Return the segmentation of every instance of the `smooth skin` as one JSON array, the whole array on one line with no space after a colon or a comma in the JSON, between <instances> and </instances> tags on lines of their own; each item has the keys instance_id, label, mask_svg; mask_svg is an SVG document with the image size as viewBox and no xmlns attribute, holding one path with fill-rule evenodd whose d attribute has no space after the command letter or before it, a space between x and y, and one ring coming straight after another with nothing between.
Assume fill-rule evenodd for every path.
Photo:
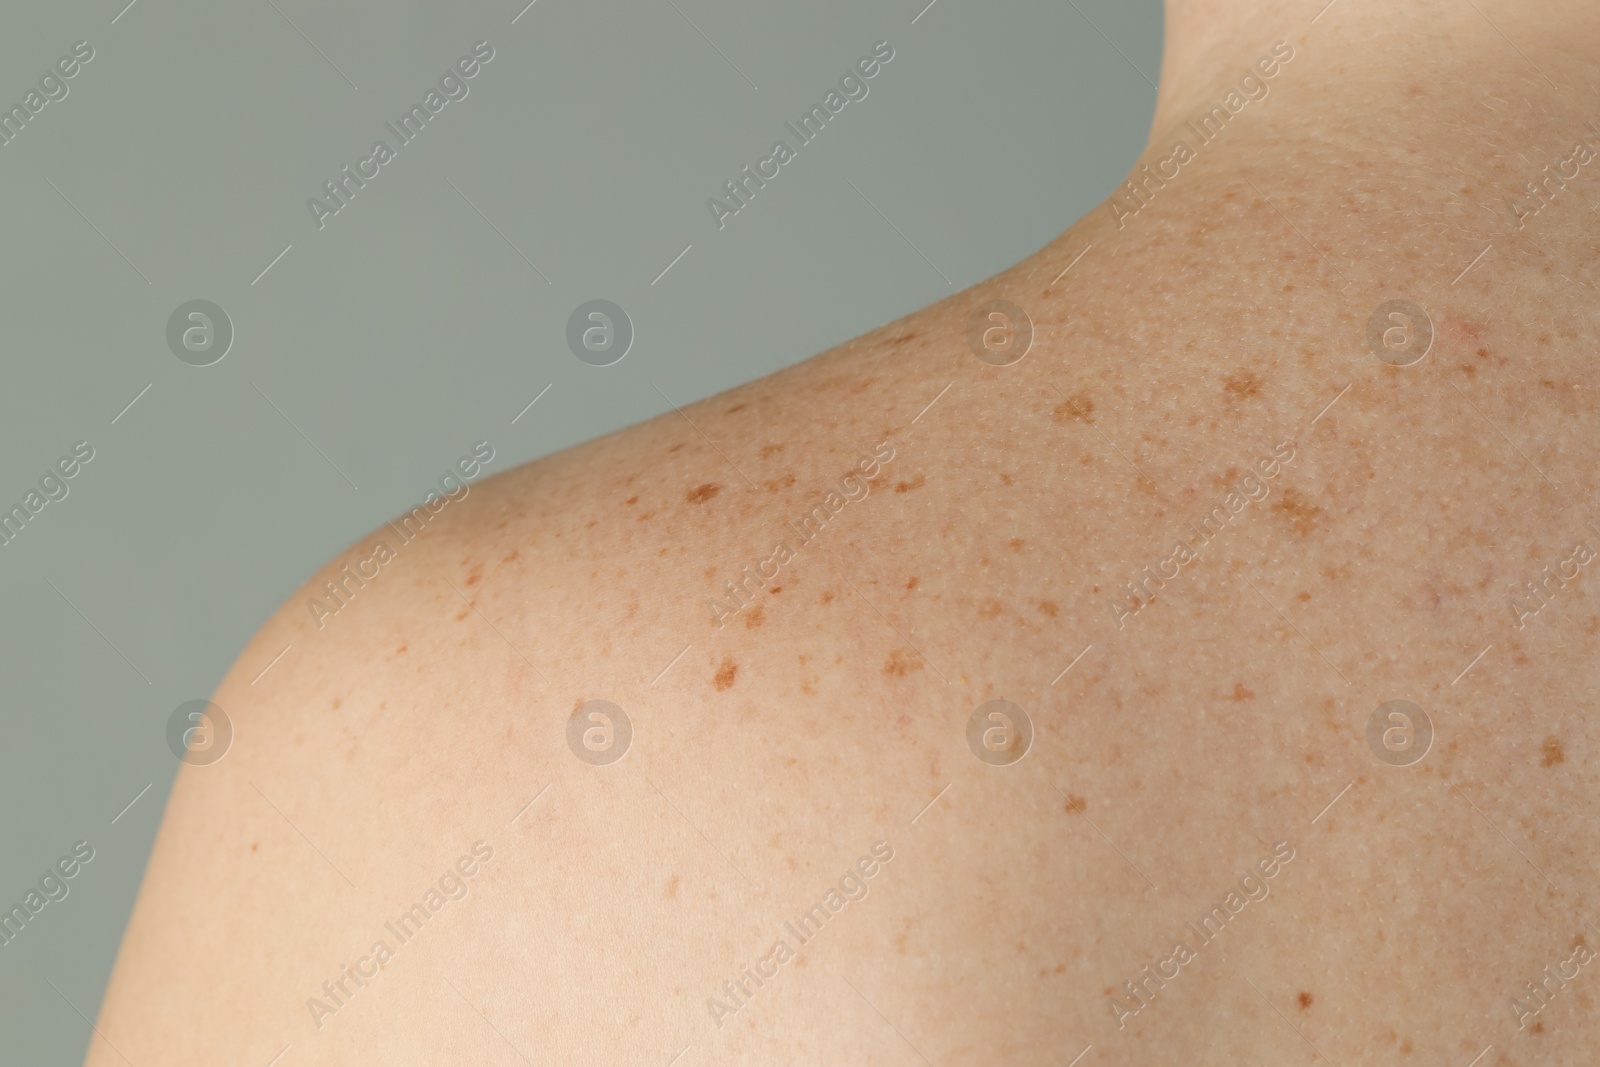
<instances>
[{"instance_id":1,"label":"smooth skin","mask_svg":"<svg viewBox=\"0 0 1600 1067\"><path fill-rule=\"evenodd\" d=\"M248 646L215 695L237 730L226 759L179 774L88 1054L89 1064L267 1065L375 1063L814 1064L1592 1064L1600 977L1596 920L1596 613L1597 235L1600 134L1600 6L1570 1L1315 0L1171 0L1158 115L1141 164L1171 177L1117 197L999 276L777 375L477 484L403 548L380 529L313 578ZM996 299L1025 310L1035 335L1026 357L1003 367L977 359L967 339L974 311ZM633 733L624 759L597 767L567 746L568 718L591 699L625 708ZM1011 766L985 764L968 745L968 717L995 698L1027 713L1032 746ZM388 537L396 556L318 627L307 600ZM1420 325L1380 318L1378 358L1367 333L1378 306L1399 298L1426 309L1433 337L1421 361L1397 367ZM1234 114L1226 97L1280 40L1293 53ZM1434 736L1415 763L1419 721L1373 716L1395 699L1422 709ZM1229 121L1207 145L1184 124L1217 104ZM821 504L827 523L803 545L789 527ZM427 918L404 942L387 927L415 903ZM826 495L885 446L893 456L845 483L833 512ZM805 941L787 925L823 905ZM747 605L727 596L749 564ZM296 653L249 684L287 642Z\"/></svg>"}]
</instances>

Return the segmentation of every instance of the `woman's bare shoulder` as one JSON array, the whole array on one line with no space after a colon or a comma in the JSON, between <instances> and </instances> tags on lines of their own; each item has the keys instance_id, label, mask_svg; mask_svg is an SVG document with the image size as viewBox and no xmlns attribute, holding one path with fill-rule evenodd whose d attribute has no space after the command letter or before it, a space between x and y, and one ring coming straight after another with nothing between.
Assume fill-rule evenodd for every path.
<instances>
[{"instance_id":1,"label":"woman's bare shoulder","mask_svg":"<svg viewBox=\"0 0 1600 1067\"><path fill-rule=\"evenodd\" d=\"M134 1061L268 1061L288 1044L300 1063L470 1055L711 1062L919 1055L931 1062L1066 1062L1088 1045L1115 1063L1225 1047L1240 1060L1303 1047L1304 1038L1339 1063L1391 1046L1462 1061L1550 1026L1574 1030L1581 904L1595 842L1592 681L1597 617L1582 591L1600 535L1583 506L1600 435L1589 379L1595 303L1576 199L1552 193L1524 233L1514 215L1480 244L1476 228L1442 224L1397 232L1392 218L1347 209L1353 186L1392 197L1433 192L1491 230L1498 198L1449 192L1455 131L1383 179L1325 164L1332 138L1243 117L1175 176L1106 207L1017 267L814 361L442 497L353 544L259 633L216 694L234 742L224 759L184 767L175 790L109 993L100 1030ZM1391 975L1399 1011L1373 1003L1371 975ZM1504 183L1509 157L1485 163L1479 184ZM1272 106L1312 107L1286 80Z\"/></svg>"}]
</instances>

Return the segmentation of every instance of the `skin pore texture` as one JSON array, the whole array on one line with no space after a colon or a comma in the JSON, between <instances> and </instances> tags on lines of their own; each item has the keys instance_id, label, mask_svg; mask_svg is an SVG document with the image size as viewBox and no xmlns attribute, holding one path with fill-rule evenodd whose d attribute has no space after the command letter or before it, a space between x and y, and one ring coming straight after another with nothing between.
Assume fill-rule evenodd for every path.
<instances>
[{"instance_id":1,"label":"skin pore texture","mask_svg":"<svg viewBox=\"0 0 1600 1067\"><path fill-rule=\"evenodd\" d=\"M319 629L305 604L385 533L364 537L293 596L245 650L214 696L235 722L228 758L180 772L88 1054L94 1064L278 1064L1059 1064L1546 1064L1592 1063L1600 982L1595 700L1596 396L1600 8L1588 1L1196 0L1172 4L1154 132L1128 186L1022 263L983 283L779 374L477 484ZM981 762L966 739L973 709L1001 698L1027 712L1032 747L1008 767ZM633 732L624 759L596 767L568 747L568 718L591 699L624 708ZM1032 349L1006 367L974 358L968 322L996 299L1032 320ZM1419 761L1392 755L1420 724L1373 714L1398 699L1426 714L1433 738ZM1368 322L1391 299L1425 308L1433 336L1416 363L1417 321L1379 315L1377 357ZM297 654L250 683L290 641Z\"/></svg>"}]
</instances>

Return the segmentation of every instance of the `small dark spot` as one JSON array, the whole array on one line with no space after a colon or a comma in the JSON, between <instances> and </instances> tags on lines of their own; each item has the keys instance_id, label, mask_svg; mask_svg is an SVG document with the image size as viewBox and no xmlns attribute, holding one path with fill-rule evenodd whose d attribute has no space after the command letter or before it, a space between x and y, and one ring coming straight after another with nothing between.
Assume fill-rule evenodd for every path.
<instances>
[{"instance_id":1,"label":"small dark spot","mask_svg":"<svg viewBox=\"0 0 1600 1067\"><path fill-rule=\"evenodd\" d=\"M1086 810L1087 804L1084 797L1069 793L1066 797L1064 811L1068 813L1077 813Z\"/></svg>"},{"instance_id":2,"label":"small dark spot","mask_svg":"<svg viewBox=\"0 0 1600 1067\"><path fill-rule=\"evenodd\" d=\"M686 442L681 442L671 446L667 450L668 453L675 453L683 448Z\"/></svg>"},{"instance_id":3,"label":"small dark spot","mask_svg":"<svg viewBox=\"0 0 1600 1067\"><path fill-rule=\"evenodd\" d=\"M748 403L741 402L726 410L726 414L733 414L738 412L746 407Z\"/></svg>"},{"instance_id":4,"label":"small dark spot","mask_svg":"<svg viewBox=\"0 0 1600 1067\"><path fill-rule=\"evenodd\" d=\"M746 628L758 628L764 623L764 605L758 604L744 615Z\"/></svg>"},{"instance_id":5,"label":"small dark spot","mask_svg":"<svg viewBox=\"0 0 1600 1067\"><path fill-rule=\"evenodd\" d=\"M1012 475L1001 471L1000 476L1003 485L1008 486L1013 485L1014 481Z\"/></svg>"},{"instance_id":6,"label":"small dark spot","mask_svg":"<svg viewBox=\"0 0 1600 1067\"><path fill-rule=\"evenodd\" d=\"M777 492L784 488L792 487L796 481L794 474L789 474L780 479L768 480L762 483L764 487L770 492Z\"/></svg>"},{"instance_id":7,"label":"small dark spot","mask_svg":"<svg viewBox=\"0 0 1600 1067\"><path fill-rule=\"evenodd\" d=\"M1250 372L1241 372L1227 378L1224 383L1225 391L1233 396L1241 398L1249 398L1257 395L1261 392L1263 381L1258 375Z\"/></svg>"},{"instance_id":8,"label":"small dark spot","mask_svg":"<svg viewBox=\"0 0 1600 1067\"><path fill-rule=\"evenodd\" d=\"M1038 603L1038 609L1041 613L1050 617L1057 617L1059 613L1059 607L1057 603L1051 600L1040 600Z\"/></svg>"},{"instance_id":9,"label":"small dark spot","mask_svg":"<svg viewBox=\"0 0 1600 1067\"><path fill-rule=\"evenodd\" d=\"M468 616L470 612L470 609L463 609L460 614L455 616L455 621L464 621Z\"/></svg>"},{"instance_id":10,"label":"small dark spot","mask_svg":"<svg viewBox=\"0 0 1600 1067\"><path fill-rule=\"evenodd\" d=\"M1307 991L1303 991L1298 994L1297 1000L1299 1005L1302 1010L1307 1010L1312 1004L1314 1000L1313 994Z\"/></svg>"},{"instance_id":11,"label":"small dark spot","mask_svg":"<svg viewBox=\"0 0 1600 1067\"><path fill-rule=\"evenodd\" d=\"M510 553L501 559L503 563L510 563L516 561L519 557L519 550L514 550Z\"/></svg>"},{"instance_id":12,"label":"small dark spot","mask_svg":"<svg viewBox=\"0 0 1600 1067\"><path fill-rule=\"evenodd\" d=\"M1238 702L1249 700L1254 698L1256 694L1244 686L1243 682L1236 682L1229 699Z\"/></svg>"},{"instance_id":13,"label":"small dark spot","mask_svg":"<svg viewBox=\"0 0 1600 1067\"><path fill-rule=\"evenodd\" d=\"M665 889L664 896L669 899L676 898L680 883L679 875L673 874L669 880Z\"/></svg>"},{"instance_id":14,"label":"small dark spot","mask_svg":"<svg viewBox=\"0 0 1600 1067\"><path fill-rule=\"evenodd\" d=\"M259 848L259 844L255 842L252 842L250 849L252 853L257 852Z\"/></svg>"},{"instance_id":15,"label":"small dark spot","mask_svg":"<svg viewBox=\"0 0 1600 1067\"><path fill-rule=\"evenodd\" d=\"M926 480L924 475L919 474L912 480L899 482L895 486L895 493L904 493L919 488L924 485Z\"/></svg>"},{"instance_id":16,"label":"small dark spot","mask_svg":"<svg viewBox=\"0 0 1600 1067\"><path fill-rule=\"evenodd\" d=\"M774 595L778 594L782 592L782 586L773 586L768 590L770 594Z\"/></svg>"},{"instance_id":17,"label":"small dark spot","mask_svg":"<svg viewBox=\"0 0 1600 1067\"><path fill-rule=\"evenodd\" d=\"M922 670L923 664L919 657L902 649L896 648L890 654L883 668L883 673L892 677L902 677L916 670Z\"/></svg>"},{"instance_id":18,"label":"small dark spot","mask_svg":"<svg viewBox=\"0 0 1600 1067\"><path fill-rule=\"evenodd\" d=\"M1323 515L1323 509L1312 504L1294 488L1285 488L1282 495L1272 506L1272 510L1283 518L1296 540L1304 540L1317 530L1319 517Z\"/></svg>"},{"instance_id":19,"label":"small dark spot","mask_svg":"<svg viewBox=\"0 0 1600 1067\"><path fill-rule=\"evenodd\" d=\"M1312 600L1312 594L1308 591L1301 591L1296 595L1296 599L1301 602L1306 602Z\"/></svg>"},{"instance_id":20,"label":"small dark spot","mask_svg":"<svg viewBox=\"0 0 1600 1067\"><path fill-rule=\"evenodd\" d=\"M1020 538L1011 538L1008 542L1008 546L1014 550L1019 550L1024 547L1025 541Z\"/></svg>"},{"instance_id":21,"label":"small dark spot","mask_svg":"<svg viewBox=\"0 0 1600 1067\"><path fill-rule=\"evenodd\" d=\"M1089 392L1081 391L1053 409L1053 415L1057 421L1064 421L1068 419L1089 423L1093 422L1092 416L1095 406Z\"/></svg>"},{"instance_id":22,"label":"small dark spot","mask_svg":"<svg viewBox=\"0 0 1600 1067\"><path fill-rule=\"evenodd\" d=\"M1542 745L1542 758L1541 765L1547 768L1565 761L1564 747L1558 738L1552 736L1545 739Z\"/></svg>"},{"instance_id":23,"label":"small dark spot","mask_svg":"<svg viewBox=\"0 0 1600 1067\"><path fill-rule=\"evenodd\" d=\"M913 576L907 580L905 587L908 590L913 590L917 588L919 584L919 577Z\"/></svg>"},{"instance_id":24,"label":"small dark spot","mask_svg":"<svg viewBox=\"0 0 1600 1067\"><path fill-rule=\"evenodd\" d=\"M986 598L980 605L977 612L980 618L985 618L985 619L997 617L1002 612L1003 608L1002 602L996 598Z\"/></svg>"},{"instance_id":25,"label":"small dark spot","mask_svg":"<svg viewBox=\"0 0 1600 1067\"><path fill-rule=\"evenodd\" d=\"M721 486L713 483L704 483L689 491L686 495L686 501L691 504L703 504L717 495L721 491Z\"/></svg>"},{"instance_id":26,"label":"small dark spot","mask_svg":"<svg viewBox=\"0 0 1600 1067\"><path fill-rule=\"evenodd\" d=\"M919 335L914 331L909 331L896 338L892 339L887 343L894 345L901 345L906 344L916 339Z\"/></svg>"},{"instance_id":27,"label":"small dark spot","mask_svg":"<svg viewBox=\"0 0 1600 1067\"><path fill-rule=\"evenodd\" d=\"M731 657L724 660L714 676L714 686L719 691L725 691L733 686L737 670L737 665Z\"/></svg>"},{"instance_id":28,"label":"small dark spot","mask_svg":"<svg viewBox=\"0 0 1600 1067\"><path fill-rule=\"evenodd\" d=\"M760 454L762 459L767 459L784 449L784 444L780 443L763 446Z\"/></svg>"},{"instance_id":29,"label":"small dark spot","mask_svg":"<svg viewBox=\"0 0 1600 1067\"><path fill-rule=\"evenodd\" d=\"M824 604L831 602L835 597L834 593L830 591L825 591L820 598L820 602Z\"/></svg>"},{"instance_id":30,"label":"small dark spot","mask_svg":"<svg viewBox=\"0 0 1600 1067\"><path fill-rule=\"evenodd\" d=\"M1413 1050L1413 1044L1411 1039L1409 1037L1402 1039L1398 1050L1403 1054L1410 1054Z\"/></svg>"},{"instance_id":31,"label":"small dark spot","mask_svg":"<svg viewBox=\"0 0 1600 1067\"><path fill-rule=\"evenodd\" d=\"M626 505L635 505L640 497L636 495L627 499L625 502Z\"/></svg>"}]
</instances>

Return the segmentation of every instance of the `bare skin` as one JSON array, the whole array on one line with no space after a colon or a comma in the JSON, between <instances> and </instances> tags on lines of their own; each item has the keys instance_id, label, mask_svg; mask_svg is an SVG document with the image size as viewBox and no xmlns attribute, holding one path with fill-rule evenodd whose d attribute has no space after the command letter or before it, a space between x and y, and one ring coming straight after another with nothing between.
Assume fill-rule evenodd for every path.
<instances>
[{"instance_id":1,"label":"bare skin","mask_svg":"<svg viewBox=\"0 0 1600 1067\"><path fill-rule=\"evenodd\" d=\"M263 628L215 694L237 731L226 760L179 774L87 1062L267 1064L383 1062L1062 1064L1308 1063L1525 1064L1592 1063L1600 978L1596 901L1595 577L1596 199L1600 141L1600 7L1574 2L1342 0L1311 23L1321 3L1179 0L1171 11L1161 99L1145 165L1169 177L1111 201L1002 275L778 375L475 485L319 627L306 602L392 531L378 530L318 575ZM604 767L581 761L565 739L573 710L598 698L625 708L634 732L625 758ZM1026 711L1034 736L1019 763L987 766L966 740L973 709L1001 697ZM974 358L968 320L992 299L1025 309L1035 334L1027 356L1004 367ZM1280 40L1292 51L1208 144L1183 125L1225 98ZM490 851L404 942L388 927L478 843ZM878 449L876 466L804 544L790 529ZM1376 356L1367 323L1392 298L1427 309L1433 341L1415 364L1418 322L1380 318ZM1422 708L1435 736L1416 762L1417 721L1371 718L1391 699ZM296 651L253 686L260 668L291 641ZM759 570L742 604L723 585ZM788 927L822 901L821 929Z\"/></svg>"}]
</instances>

